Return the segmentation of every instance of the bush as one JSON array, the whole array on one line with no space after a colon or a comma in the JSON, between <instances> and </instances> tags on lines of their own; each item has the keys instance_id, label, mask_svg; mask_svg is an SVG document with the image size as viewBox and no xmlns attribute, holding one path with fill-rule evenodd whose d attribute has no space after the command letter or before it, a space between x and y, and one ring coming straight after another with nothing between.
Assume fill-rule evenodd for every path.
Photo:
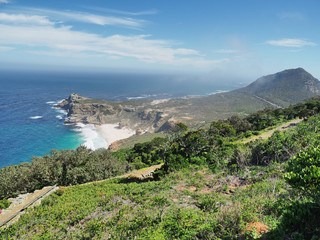
<instances>
[{"instance_id":1,"label":"bush","mask_svg":"<svg viewBox=\"0 0 320 240\"><path fill-rule=\"evenodd\" d=\"M229 125L229 124L217 122L213 121L210 126L209 133L210 134L215 135L219 135L223 137L229 137L234 136L236 135L236 131L233 126Z\"/></svg>"},{"instance_id":2,"label":"bush","mask_svg":"<svg viewBox=\"0 0 320 240\"><path fill-rule=\"evenodd\" d=\"M5 199L1 200L0 201L0 209L5 209L9 207L11 203L9 200Z\"/></svg>"},{"instance_id":3,"label":"bush","mask_svg":"<svg viewBox=\"0 0 320 240\"><path fill-rule=\"evenodd\" d=\"M63 185L63 186L79 184L91 181L101 180L124 173L130 170L131 168L127 162L119 162L107 149L99 149L95 151L90 150L83 146L79 146L76 150L52 150L51 153L41 157L33 157L30 163L23 163L6 167L0 170L0 199L5 198L14 197L21 193L31 192L42 187L52 185Z\"/></svg>"},{"instance_id":4,"label":"bush","mask_svg":"<svg viewBox=\"0 0 320 240\"><path fill-rule=\"evenodd\" d=\"M296 240L309 239L313 240L320 239L320 223L319 219L320 209L318 205L313 203L307 202L295 201L290 205L285 208L282 216L280 225L275 229L267 234L266 239L273 239L277 240L288 239Z\"/></svg>"},{"instance_id":5,"label":"bush","mask_svg":"<svg viewBox=\"0 0 320 240\"><path fill-rule=\"evenodd\" d=\"M319 189L320 183L320 151L319 147L311 147L306 150L297 154L296 156L289 161L286 169L287 173L285 174L285 178L288 183L295 189L299 191L300 193L305 194L313 199L314 202L320 204L320 187Z\"/></svg>"},{"instance_id":6,"label":"bush","mask_svg":"<svg viewBox=\"0 0 320 240\"><path fill-rule=\"evenodd\" d=\"M204 194L199 196L199 200L197 201L195 205L200 209L205 212L218 212L217 201L214 197L207 194Z\"/></svg>"}]
</instances>

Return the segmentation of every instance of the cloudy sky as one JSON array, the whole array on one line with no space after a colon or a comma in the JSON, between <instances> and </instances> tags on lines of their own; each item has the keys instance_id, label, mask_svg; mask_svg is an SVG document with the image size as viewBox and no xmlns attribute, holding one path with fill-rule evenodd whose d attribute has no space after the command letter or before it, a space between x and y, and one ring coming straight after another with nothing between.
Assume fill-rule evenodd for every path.
<instances>
[{"instance_id":1,"label":"cloudy sky","mask_svg":"<svg viewBox=\"0 0 320 240\"><path fill-rule=\"evenodd\" d=\"M316 77L320 78L320 32L319 28L320 18L320 1L316 0L245 0L241 1L237 0L133 0L100 1L68 0L41 1L37 0L0 0L0 69L38 68L61 69L68 68L94 70L102 70L171 71L186 71L256 77L289 68L303 67Z\"/></svg>"}]
</instances>

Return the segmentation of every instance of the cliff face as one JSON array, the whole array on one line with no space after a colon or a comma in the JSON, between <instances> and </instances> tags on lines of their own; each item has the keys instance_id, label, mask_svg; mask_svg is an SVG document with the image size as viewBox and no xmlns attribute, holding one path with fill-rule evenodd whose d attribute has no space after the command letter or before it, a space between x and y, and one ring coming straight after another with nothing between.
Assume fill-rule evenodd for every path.
<instances>
[{"instance_id":1,"label":"cliff face","mask_svg":"<svg viewBox=\"0 0 320 240\"><path fill-rule=\"evenodd\" d=\"M86 123L101 124L106 122L111 121L120 113L122 109L118 106L114 106L110 104L106 101L98 101L100 100L95 101L86 97L73 93L66 99L56 106L57 107L62 108L66 110L68 114L65 120L66 123L75 123L79 122Z\"/></svg>"},{"instance_id":2,"label":"cliff face","mask_svg":"<svg viewBox=\"0 0 320 240\"><path fill-rule=\"evenodd\" d=\"M150 108L151 101L147 100L138 102L115 102L100 100L95 100L74 93L55 107L67 110L68 115L64 122L73 124L78 122L85 123L98 124L98 125L106 123L118 123L120 127L128 127L134 129L143 129L146 131L152 132L156 131L164 124L168 122L170 116L161 109L156 107Z\"/></svg>"}]
</instances>

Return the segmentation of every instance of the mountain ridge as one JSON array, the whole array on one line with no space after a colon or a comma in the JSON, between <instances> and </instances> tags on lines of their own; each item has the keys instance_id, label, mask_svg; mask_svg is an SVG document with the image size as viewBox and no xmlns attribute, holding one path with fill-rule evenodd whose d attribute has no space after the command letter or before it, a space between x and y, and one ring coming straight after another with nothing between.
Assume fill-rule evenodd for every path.
<instances>
[{"instance_id":1,"label":"mountain ridge","mask_svg":"<svg viewBox=\"0 0 320 240\"><path fill-rule=\"evenodd\" d=\"M288 104L293 104L319 94L320 92L320 81L314 77L309 73L302 68L297 68L295 69L289 69L279 72L261 77L247 86L241 89L238 89L238 91L243 91L252 94L258 95L258 96L277 103L284 106L288 106Z\"/></svg>"}]
</instances>

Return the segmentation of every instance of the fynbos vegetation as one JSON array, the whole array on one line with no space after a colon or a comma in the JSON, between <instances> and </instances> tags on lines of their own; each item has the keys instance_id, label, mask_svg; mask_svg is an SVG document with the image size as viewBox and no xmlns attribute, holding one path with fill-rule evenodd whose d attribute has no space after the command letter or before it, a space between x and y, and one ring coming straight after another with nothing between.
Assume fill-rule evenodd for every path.
<instances>
[{"instance_id":1,"label":"fynbos vegetation","mask_svg":"<svg viewBox=\"0 0 320 240\"><path fill-rule=\"evenodd\" d=\"M0 231L2 239L244 239L320 239L320 223L317 218L320 213L319 192L319 167L320 151L318 147L320 139L320 99L316 98L284 109L268 109L250 115L245 118L234 116L222 121L212 122L208 129L188 129L183 123L178 124L171 135L166 138L156 138L151 141L137 144L131 149L123 149L113 153L106 150L91 151L81 147L74 151L54 151L49 155L39 158L33 158L30 164L22 164L1 170L1 193L3 198L50 184L56 184L66 186L110 177L132 169L145 167L163 162L162 168L156 171L153 177L142 180L129 178L117 179L86 185L63 188L45 199L40 206L32 209L15 224ZM275 131L273 135L265 140L246 141L253 135L260 135L267 127L272 128L293 118L304 118L299 124L282 131Z\"/></svg>"}]
</instances>

